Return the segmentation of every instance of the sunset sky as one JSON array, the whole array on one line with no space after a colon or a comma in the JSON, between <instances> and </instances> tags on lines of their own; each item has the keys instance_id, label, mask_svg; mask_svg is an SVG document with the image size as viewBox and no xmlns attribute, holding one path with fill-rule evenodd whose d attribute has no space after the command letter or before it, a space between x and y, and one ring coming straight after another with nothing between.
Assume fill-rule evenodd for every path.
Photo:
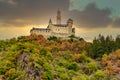
<instances>
[{"instance_id":1,"label":"sunset sky","mask_svg":"<svg viewBox=\"0 0 120 80\"><path fill-rule=\"evenodd\" d=\"M79 36L84 38L89 41L93 39L94 37L99 35L100 34L107 35L118 36L116 35L120 34L120 0L0 0L0 39L5 39L19 36L24 35L29 35L29 32L32 27L43 27L45 28L48 24L49 19L51 18L54 24L55 22L56 24L56 13L58 9L61 10L62 16L62 23L65 24L68 18L72 18L74 21L74 27L76 27L76 36Z\"/></svg>"}]
</instances>

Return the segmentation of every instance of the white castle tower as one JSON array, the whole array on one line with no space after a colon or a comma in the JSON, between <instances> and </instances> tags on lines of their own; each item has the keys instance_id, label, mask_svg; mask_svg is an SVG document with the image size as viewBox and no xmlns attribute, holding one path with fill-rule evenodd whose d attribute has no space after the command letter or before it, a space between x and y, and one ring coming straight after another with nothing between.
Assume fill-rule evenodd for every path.
<instances>
[{"instance_id":1,"label":"white castle tower","mask_svg":"<svg viewBox=\"0 0 120 80\"><path fill-rule=\"evenodd\" d=\"M61 13L58 9L57 14L57 24L61 24Z\"/></svg>"}]
</instances>

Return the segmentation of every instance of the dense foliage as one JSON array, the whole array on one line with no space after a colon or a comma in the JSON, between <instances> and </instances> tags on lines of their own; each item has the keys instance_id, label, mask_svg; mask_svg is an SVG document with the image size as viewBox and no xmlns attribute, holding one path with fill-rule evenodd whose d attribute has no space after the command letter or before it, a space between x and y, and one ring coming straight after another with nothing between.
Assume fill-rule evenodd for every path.
<instances>
[{"instance_id":1,"label":"dense foliage","mask_svg":"<svg viewBox=\"0 0 120 80\"><path fill-rule=\"evenodd\" d=\"M120 35L118 35L115 39L111 36L104 37L103 35L99 35L98 38L96 38L94 39L92 45L91 43L91 48L88 49L90 49L89 52L90 56L94 58L97 58L102 57L103 54L108 54L118 49L120 49Z\"/></svg>"},{"instance_id":2,"label":"dense foliage","mask_svg":"<svg viewBox=\"0 0 120 80\"><path fill-rule=\"evenodd\" d=\"M99 36L99 38L94 40L93 43L89 43L85 41L81 38L78 38L71 36L70 39L66 40L57 39L56 37L51 37L46 40L43 36L39 35L31 35L33 36L28 36L18 37L16 40L15 38L7 40L1 40L0 43L0 79L5 80L118 80L120 79L119 75L120 69L120 52L119 48L120 41L120 37L117 37L115 40L107 38L102 40L103 36ZM95 58L100 58L99 60ZM105 42L105 44L102 43ZM116 62L118 63L113 63Z\"/></svg>"}]
</instances>

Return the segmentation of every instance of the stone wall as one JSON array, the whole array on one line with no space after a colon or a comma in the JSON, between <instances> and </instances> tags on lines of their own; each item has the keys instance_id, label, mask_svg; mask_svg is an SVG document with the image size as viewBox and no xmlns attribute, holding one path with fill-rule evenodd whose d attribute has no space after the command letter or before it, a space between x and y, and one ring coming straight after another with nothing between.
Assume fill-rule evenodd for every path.
<instances>
[{"instance_id":1,"label":"stone wall","mask_svg":"<svg viewBox=\"0 0 120 80\"><path fill-rule=\"evenodd\" d=\"M53 32L56 33L61 33L68 34L69 33L68 28L69 27L63 27L51 25L51 27L50 27Z\"/></svg>"},{"instance_id":2,"label":"stone wall","mask_svg":"<svg viewBox=\"0 0 120 80\"><path fill-rule=\"evenodd\" d=\"M31 34L42 35L47 38L48 37L52 35L52 32L49 30L33 30L32 29Z\"/></svg>"}]
</instances>

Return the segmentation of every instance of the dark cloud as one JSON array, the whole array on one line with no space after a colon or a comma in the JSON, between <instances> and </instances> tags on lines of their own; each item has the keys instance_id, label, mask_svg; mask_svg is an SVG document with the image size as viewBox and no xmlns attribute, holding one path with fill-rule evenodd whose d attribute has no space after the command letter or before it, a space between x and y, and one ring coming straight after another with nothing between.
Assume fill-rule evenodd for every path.
<instances>
[{"instance_id":1,"label":"dark cloud","mask_svg":"<svg viewBox=\"0 0 120 80\"><path fill-rule=\"evenodd\" d=\"M109 17L111 13L112 12L108 9L106 9L102 10L97 8L95 4L96 3L91 3L93 4L88 4L88 5L85 9L84 11L76 12L77 11L72 11L74 15L75 13L76 15L77 16L72 16L76 18L78 22L77 22L79 25L79 27L90 28L106 27L110 24L111 24L112 20L113 19Z\"/></svg>"},{"instance_id":2,"label":"dark cloud","mask_svg":"<svg viewBox=\"0 0 120 80\"><path fill-rule=\"evenodd\" d=\"M23 24L24 26L25 22L27 24L40 24L44 23L43 24L48 21L48 19L54 16L56 17L56 12L58 9L58 8L63 11L68 10L69 6L69 0L11 0L14 1L15 4L10 4L12 3L8 2L10 0L5 0L4 2L4 0L0 2L0 24L5 24L5 22L8 26L8 24L11 25L21 26ZM17 19L21 19L25 21L24 23L16 22L17 23L13 22Z\"/></svg>"},{"instance_id":3,"label":"dark cloud","mask_svg":"<svg viewBox=\"0 0 120 80\"><path fill-rule=\"evenodd\" d=\"M112 18L109 17L111 13L112 12L108 9L98 9L95 4L95 3L90 4L86 7L84 11L77 11L75 10L69 11L69 4L70 4L69 0L11 0L14 1L14 4L12 4L6 0L4 2L0 2L0 24L3 26L23 26L27 24L44 24L48 22L49 18L51 18L55 20L56 14L57 9L58 11L58 7L62 12L62 17L63 21L64 21L69 18L71 18L73 19L75 24L77 24L81 29L81 27L86 28L90 28L107 27L112 22ZM116 24L115 22L114 24Z\"/></svg>"},{"instance_id":4,"label":"dark cloud","mask_svg":"<svg viewBox=\"0 0 120 80\"><path fill-rule=\"evenodd\" d=\"M21 12L23 17L24 15L28 14L28 12L31 12L28 16L32 14L33 13L37 14L37 12L43 14L41 13L46 13L48 16L48 12L51 13L53 11L57 10L59 8L63 10L66 10L67 9L69 5L69 1L67 0L14 0L16 4L17 5L12 5L8 3L2 2L0 3L1 5L0 4L1 13L3 10L3 14L5 11L11 11L8 13L20 13L16 15L20 15Z\"/></svg>"}]
</instances>

